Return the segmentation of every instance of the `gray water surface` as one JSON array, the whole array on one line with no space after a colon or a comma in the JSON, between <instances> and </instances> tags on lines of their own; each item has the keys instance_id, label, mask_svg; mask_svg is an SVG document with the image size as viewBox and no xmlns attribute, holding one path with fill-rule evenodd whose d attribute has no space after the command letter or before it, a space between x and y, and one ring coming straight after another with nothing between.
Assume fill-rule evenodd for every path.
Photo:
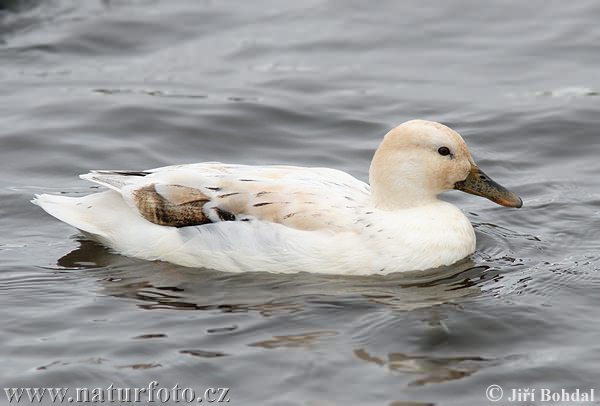
<instances>
[{"instance_id":1,"label":"gray water surface","mask_svg":"<svg viewBox=\"0 0 600 406\"><path fill-rule=\"evenodd\" d=\"M162 387L229 387L229 405L405 405L485 405L488 385L499 384L507 396L512 388L597 389L600 400L599 286L600 196L599 136L600 120L600 5L597 1L553 2L542 1L450 2L271 1L46 0L0 2L0 354L1 387L146 387L154 379ZM444 197L464 210L477 229L477 253L452 267L417 273L367 277L268 274L256 269L241 275L131 259L108 252L29 203L34 193L88 194L98 189L76 177L90 169L145 169L169 164L207 161L335 167L365 180L373 150L390 127L415 117L443 122L463 134L482 169L524 198L524 209L506 209L474 196L453 192Z\"/></svg>"}]
</instances>

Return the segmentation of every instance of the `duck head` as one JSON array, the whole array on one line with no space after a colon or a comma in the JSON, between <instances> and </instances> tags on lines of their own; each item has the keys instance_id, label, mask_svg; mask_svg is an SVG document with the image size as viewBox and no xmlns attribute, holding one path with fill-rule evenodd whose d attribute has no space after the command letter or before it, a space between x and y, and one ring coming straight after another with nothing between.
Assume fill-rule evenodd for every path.
<instances>
[{"instance_id":1,"label":"duck head","mask_svg":"<svg viewBox=\"0 0 600 406\"><path fill-rule=\"evenodd\" d=\"M403 208L425 204L429 201L437 198L440 193L454 189L486 198L502 206L518 208L522 207L522 200L515 194L494 181L476 165L463 138L455 131L439 123L423 120L411 120L396 127L387 133L374 156L369 173L372 195L376 206L385 209Z\"/></svg>"}]
</instances>

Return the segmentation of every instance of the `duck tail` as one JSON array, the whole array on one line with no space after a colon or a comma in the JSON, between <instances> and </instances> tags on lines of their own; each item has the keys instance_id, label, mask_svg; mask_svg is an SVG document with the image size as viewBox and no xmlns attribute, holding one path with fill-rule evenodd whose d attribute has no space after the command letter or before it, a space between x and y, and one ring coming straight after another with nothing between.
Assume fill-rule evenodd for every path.
<instances>
[{"instance_id":1,"label":"duck tail","mask_svg":"<svg viewBox=\"0 0 600 406\"><path fill-rule=\"evenodd\" d=\"M92 215L93 210L90 210L92 202L88 201L88 196L82 197L72 197L43 194L38 194L30 202L40 207L49 214L58 219L84 232L100 236L104 235L100 228L96 225Z\"/></svg>"}]
</instances>

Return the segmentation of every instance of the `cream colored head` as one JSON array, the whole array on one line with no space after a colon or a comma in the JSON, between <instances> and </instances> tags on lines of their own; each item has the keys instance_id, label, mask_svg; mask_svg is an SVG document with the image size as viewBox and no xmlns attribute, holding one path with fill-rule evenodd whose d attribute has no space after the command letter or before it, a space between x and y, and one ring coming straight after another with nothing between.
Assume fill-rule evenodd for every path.
<instances>
[{"instance_id":1,"label":"cream colored head","mask_svg":"<svg viewBox=\"0 0 600 406\"><path fill-rule=\"evenodd\" d=\"M522 203L518 197L494 182L475 165L467 146L462 137L452 129L439 123L423 120L411 120L400 125L388 132L375 153L370 169L370 184L375 205L383 209L401 208L422 205L434 200L440 193L453 189L457 189L489 198L497 203L518 208ZM468 186L460 187L469 178Z\"/></svg>"}]
</instances>

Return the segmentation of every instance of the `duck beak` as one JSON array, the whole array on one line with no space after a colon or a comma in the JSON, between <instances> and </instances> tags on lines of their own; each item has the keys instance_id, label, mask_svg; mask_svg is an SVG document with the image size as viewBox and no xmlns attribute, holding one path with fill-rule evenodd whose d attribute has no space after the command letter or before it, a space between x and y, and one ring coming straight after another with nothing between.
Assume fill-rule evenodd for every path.
<instances>
[{"instance_id":1,"label":"duck beak","mask_svg":"<svg viewBox=\"0 0 600 406\"><path fill-rule=\"evenodd\" d=\"M454 188L461 191L486 198L500 205L508 207L519 208L523 205L522 199L514 193L508 190L493 180L474 164L472 164L470 172L465 180L455 184Z\"/></svg>"}]
</instances>

